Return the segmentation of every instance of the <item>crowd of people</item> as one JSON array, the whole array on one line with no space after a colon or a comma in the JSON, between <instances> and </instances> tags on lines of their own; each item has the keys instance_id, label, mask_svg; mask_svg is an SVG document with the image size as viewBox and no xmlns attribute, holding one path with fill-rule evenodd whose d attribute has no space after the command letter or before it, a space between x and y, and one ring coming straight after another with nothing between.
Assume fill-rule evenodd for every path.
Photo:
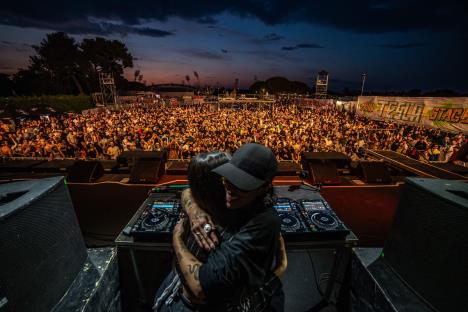
<instances>
[{"instance_id":1,"label":"crowd of people","mask_svg":"<svg viewBox=\"0 0 468 312\"><path fill-rule=\"evenodd\" d=\"M115 159L122 151L133 150L154 151L168 149L170 159L188 159L201 152L217 150L233 153L241 145L251 142L260 143L270 148L275 154L278 160L289 160L298 162L302 151L335 151L344 153L354 160L365 157L365 149L390 149L417 159L428 161L452 161L457 151L465 141L465 135L461 133L449 133L439 130L380 121L373 121L353 113L329 107L323 108L300 108L293 106L284 106L273 109L268 107L249 109L225 109L213 111L205 107L189 108L140 105L136 104L121 110L102 110L86 114L66 114L55 116L44 116L39 119L24 119L13 125L7 122L2 123L0 131L0 155L4 157L43 157L48 158Z\"/></svg>"}]
</instances>

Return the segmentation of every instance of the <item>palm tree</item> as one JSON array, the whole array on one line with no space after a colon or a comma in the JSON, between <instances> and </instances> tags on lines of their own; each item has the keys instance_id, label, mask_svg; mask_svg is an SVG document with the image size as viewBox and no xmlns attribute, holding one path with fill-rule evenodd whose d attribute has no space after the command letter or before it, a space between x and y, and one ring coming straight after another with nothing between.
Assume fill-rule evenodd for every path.
<instances>
[{"instance_id":1,"label":"palm tree","mask_svg":"<svg viewBox=\"0 0 468 312\"><path fill-rule=\"evenodd\" d=\"M140 75L141 70L140 72L140 70L135 70L134 75L134 81L137 81L137 79Z\"/></svg>"}]
</instances>

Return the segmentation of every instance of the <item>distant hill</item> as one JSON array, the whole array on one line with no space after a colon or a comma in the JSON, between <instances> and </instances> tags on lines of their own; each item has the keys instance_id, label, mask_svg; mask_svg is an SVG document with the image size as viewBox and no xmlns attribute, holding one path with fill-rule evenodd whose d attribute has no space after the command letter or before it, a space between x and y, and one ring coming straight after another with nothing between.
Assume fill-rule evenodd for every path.
<instances>
[{"instance_id":1,"label":"distant hill","mask_svg":"<svg viewBox=\"0 0 468 312\"><path fill-rule=\"evenodd\" d=\"M296 93L301 94L310 93L313 91L305 83L297 81L291 81L286 78L282 77L273 77L263 81L258 81L251 85L249 89L250 94L255 92L260 93L267 92L271 94L280 93Z\"/></svg>"}]
</instances>

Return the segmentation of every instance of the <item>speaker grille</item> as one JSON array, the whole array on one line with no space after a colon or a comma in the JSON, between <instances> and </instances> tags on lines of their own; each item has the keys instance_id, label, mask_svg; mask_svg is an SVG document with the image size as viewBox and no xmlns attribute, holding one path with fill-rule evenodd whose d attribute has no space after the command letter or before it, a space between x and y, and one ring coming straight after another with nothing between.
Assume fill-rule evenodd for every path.
<instances>
[{"instance_id":1,"label":"speaker grille","mask_svg":"<svg viewBox=\"0 0 468 312\"><path fill-rule=\"evenodd\" d=\"M386 183L393 182L389 172L386 167L385 163L377 161L361 161L360 164L364 181L368 183Z\"/></svg>"},{"instance_id":2,"label":"speaker grille","mask_svg":"<svg viewBox=\"0 0 468 312\"><path fill-rule=\"evenodd\" d=\"M341 183L340 177L339 177L336 164L334 162L326 161L308 161L309 170L309 174L313 183L319 183L329 185L336 185Z\"/></svg>"},{"instance_id":3,"label":"speaker grille","mask_svg":"<svg viewBox=\"0 0 468 312\"><path fill-rule=\"evenodd\" d=\"M104 171L103 167L101 163L97 161L86 161L78 160L70 168L67 178L68 182L81 183L88 183L93 182L98 179L103 175Z\"/></svg>"},{"instance_id":4,"label":"speaker grille","mask_svg":"<svg viewBox=\"0 0 468 312\"><path fill-rule=\"evenodd\" d=\"M457 202L450 200L445 196L447 180L433 180L427 183L439 183L439 194L429 190L407 179L409 182L405 184L389 238L384 249L385 259L402 279L435 308L445 311L459 311L460 307L468 307L468 288L466 284L468 276L468 207L460 205L461 200ZM468 185L460 182L457 187L467 190ZM417 179L423 181L428 179Z\"/></svg>"},{"instance_id":5,"label":"speaker grille","mask_svg":"<svg viewBox=\"0 0 468 312\"><path fill-rule=\"evenodd\" d=\"M163 159L157 158L139 158L141 159L136 159L131 171L130 176L130 183L154 183L158 182L160 178L164 173L165 164Z\"/></svg>"},{"instance_id":6,"label":"speaker grille","mask_svg":"<svg viewBox=\"0 0 468 312\"><path fill-rule=\"evenodd\" d=\"M62 178L54 178L59 179L59 183L54 184L38 197L28 198L30 192L24 194L27 205L17 209L7 217L0 221L0 242L1 260L0 283L8 302L3 311L49 311L62 297L80 270L87 256L86 248L83 241L69 194ZM29 183L42 183L40 179Z\"/></svg>"}]
</instances>

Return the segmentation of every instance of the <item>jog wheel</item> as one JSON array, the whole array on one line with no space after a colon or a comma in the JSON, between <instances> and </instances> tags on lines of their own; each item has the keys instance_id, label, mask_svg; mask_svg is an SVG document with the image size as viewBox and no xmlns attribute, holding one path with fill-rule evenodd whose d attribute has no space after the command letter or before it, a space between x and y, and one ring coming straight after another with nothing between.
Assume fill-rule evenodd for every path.
<instances>
[{"instance_id":1,"label":"jog wheel","mask_svg":"<svg viewBox=\"0 0 468 312\"><path fill-rule=\"evenodd\" d=\"M299 221L295 217L285 213L284 213L279 214L279 215L281 222L281 226L287 230L293 231L299 229Z\"/></svg>"},{"instance_id":2,"label":"jog wheel","mask_svg":"<svg viewBox=\"0 0 468 312\"><path fill-rule=\"evenodd\" d=\"M168 223L168 219L166 214L160 211L154 211L150 213L149 213L145 219L142 225L146 228L162 228Z\"/></svg>"},{"instance_id":3,"label":"jog wheel","mask_svg":"<svg viewBox=\"0 0 468 312\"><path fill-rule=\"evenodd\" d=\"M328 214L320 212L316 213L314 213L311 218L312 223L318 227L321 228L329 229L333 229L337 227L338 225L337 219Z\"/></svg>"}]
</instances>

